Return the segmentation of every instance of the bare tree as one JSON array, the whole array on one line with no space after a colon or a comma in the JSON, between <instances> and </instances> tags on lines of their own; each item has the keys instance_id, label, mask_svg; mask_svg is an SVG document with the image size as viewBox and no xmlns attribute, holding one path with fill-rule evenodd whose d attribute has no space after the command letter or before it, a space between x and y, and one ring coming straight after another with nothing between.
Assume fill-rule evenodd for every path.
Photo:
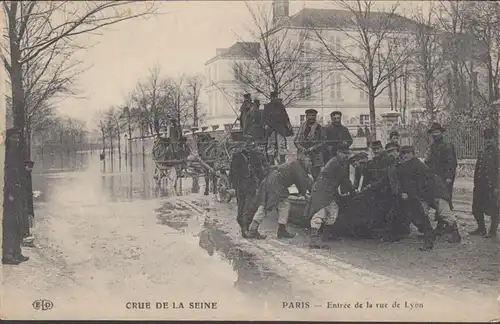
<instances>
[{"instance_id":1,"label":"bare tree","mask_svg":"<svg viewBox=\"0 0 500 324\"><path fill-rule=\"evenodd\" d=\"M336 2L344 11L334 16L307 22L310 29L314 31L316 41L322 46L326 55L331 58L331 62L339 65L348 72L344 77L354 86L367 94L369 107L371 132L376 136L376 123L375 100L389 85L389 79L398 80L405 72L405 68L414 50L412 41L407 34L413 32L414 22L395 13L399 4L395 3L388 11L374 11L375 1L347 1L341 0ZM324 26L331 27L333 23L338 34L342 38L331 37L330 30L324 30Z\"/></svg>"},{"instance_id":2,"label":"bare tree","mask_svg":"<svg viewBox=\"0 0 500 324\"><path fill-rule=\"evenodd\" d=\"M198 75L199 76L193 76L189 77L186 83L186 98L187 104L192 110L193 115L192 118L193 123L193 127L198 127L204 117L201 111L200 107L200 103L199 99L201 91L203 85L203 81L202 77Z\"/></svg>"},{"instance_id":3,"label":"bare tree","mask_svg":"<svg viewBox=\"0 0 500 324\"><path fill-rule=\"evenodd\" d=\"M417 78L417 84L423 93L418 99L424 106L427 114L430 120L435 120L436 115L443 106L444 102L448 93L447 85L448 63L444 54L443 42L445 35L440 28L436 13L436 5L431 3L427 13L419 6L412 14L412 19L418 23L415 35L416 44L416 49L413 61L415 67L414 74Z\"/></svg>"},{"instance_id":4,"label":"bare tree","mask_svg":"<svg viewBox=\"0 0 500 324\"><path fill-rule=\"evenodd\" d=\"M314 85L318 83L320 77L318 72L319 68L313 56L314 52L308 49L310 44L307 30L300 30L287 28L286 21L274 23L270 11L261 5L254 9L246 4L252 18L252 27L248 29L253 39L258 40L260 44L244 42L238 42L246 59L238 61L233 64L233 70L236 81L248 92L256 92L269 99L270 92L277 92L286 107L297 101L311 97L315 89Z\"/></svg>"},{"instance_id":5,"label":"bare tree","mask_svg":"<svg viewBox=\"0 0 500 324\"><path fill-rule=\"evenodd\" d=\"M50 2L28 1L23 2L11 1L2 1L2 7L7 21L8 29L7 35L8 41L8 47L3 49L7 54L2 54L2 59L10 78L12 90L12 103L14 126L20 129L25 129L26 115L26 103L25 90L23 86L23 69L26 65L45 55L57 46L77 46L77 40L80 35L94 33L106 26L141 17L147 16L155 12L154 4L148 2L122 1L89 1L73 2L69 1L57 2ZM22 41L29 38L29 42Z\"/></svg>"}]
</instances>

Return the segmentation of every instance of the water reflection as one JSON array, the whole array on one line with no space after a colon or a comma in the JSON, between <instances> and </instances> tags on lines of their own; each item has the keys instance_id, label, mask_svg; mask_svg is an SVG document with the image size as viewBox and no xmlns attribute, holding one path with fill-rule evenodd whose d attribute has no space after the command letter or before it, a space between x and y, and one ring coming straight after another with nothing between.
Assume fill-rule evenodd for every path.
<instances>
[{"instance_id":1,"label":"water reflection","mask_svg":"<svg viewBox=\"0 0 500 324\"><path fill-rule=\"evenodd\" d=\"M218 254L232 266L237 275L238 279L234 282L234 286L241 291L257 296L264 302L267 300L279 300L285 297L290 298L294 297L291 284L288 280L270 270L251 253L236 245L226 233L218 229L211 223L205 222L199 238L199 246L203 248L210 255Z\"/></svg>"}]
</instances>

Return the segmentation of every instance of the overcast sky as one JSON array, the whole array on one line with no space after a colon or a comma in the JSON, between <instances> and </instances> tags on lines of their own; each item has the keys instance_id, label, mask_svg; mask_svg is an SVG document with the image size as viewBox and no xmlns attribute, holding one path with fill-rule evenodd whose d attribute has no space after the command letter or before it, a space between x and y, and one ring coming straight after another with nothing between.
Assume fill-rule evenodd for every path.
<instances>
[{"instance_id":1,"label":"overcast sky","mask_svg":"<svg viewBox=\"0 0 500 324\"><path fill-rule=\"evenodd\" d=\"M91 67L79 80L78 84L85 99L67 99L59 104L59 110L61 114L79 118L91 123L97 112L110 106L123 104L126 94L132 90L139 79L146 77L149 69L157 65L161 67L163 73L173 76L177 76L183 73L204 73L204 62L215 55L215 49L229 46L240 38L248 40L249 13L244 1L206 1L166 1L158 4L160 10L163 14L152 18L126 22L104 31L101 36L93 36L91 40L97 44L79 55ZM305 7L316 8L333 8L332 1L291 1L289 14L293 14ZM401 9L410 7L410 2L401 2ZM390 1L380 1L377 6L390 5ZM272 2L266 1L267 6Z\"/></svg>"}]
</instances>

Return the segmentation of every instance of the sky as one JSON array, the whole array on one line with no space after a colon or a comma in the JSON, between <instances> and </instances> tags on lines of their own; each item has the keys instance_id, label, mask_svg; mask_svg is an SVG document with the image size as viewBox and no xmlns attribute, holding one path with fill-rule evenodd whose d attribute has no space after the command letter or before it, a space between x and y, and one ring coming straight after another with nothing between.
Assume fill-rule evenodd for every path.
<instances>
[{"instance_id":1,"label":"sky","mask_svg":"<svg viewBox=\"0 0 500 324\"><path fill-rule=\"evenodd\" d=\"M189 74L204 73L204 63L215 55L216 48L226 48L241 39L251 41L248 30L251 19L248 9L244 1L165 1L158 4L160 15L146 19L128 21L103 30L100 35L93 35L88 37L94 46L78 54L78 58L83 60L89 68L79 79L77 84L81 98L68 98L57 105L60 114L85 120L91 128L98 113L112 106L117 106L124 103L126 95L131 92L138 81L146 77L149 69L158 66L164 75L175 77L185 73ZM294 14L305 7L314 8L336 8L332 1L295 0L290 2L290 15ZM376 6L391 5L392 1L379 1ZM401 9L406 10L412 2L401 2ZM260 5L270 5L272 1L259 1Z\"/></svg>"}]
</instances>

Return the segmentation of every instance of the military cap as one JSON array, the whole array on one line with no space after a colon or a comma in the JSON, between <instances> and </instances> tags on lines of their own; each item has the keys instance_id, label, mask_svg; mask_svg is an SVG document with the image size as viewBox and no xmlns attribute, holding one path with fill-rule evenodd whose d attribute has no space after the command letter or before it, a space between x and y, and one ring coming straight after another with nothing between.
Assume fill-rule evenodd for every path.
<instances>
[{"instance_id":1,"label":"military cap","mask_svg":"<svg viewBox=\"0 0 500 324\"><path fill-rule=\"evenodd\" d=\"M26 160L25 162L24 160L24 165L28 167L33 168L33 167L35 163L34 161Z\"/></svg>"},{"instance_id":2,"label":"military cap","mask_svg":"<svg viewBox=\"0 0 500 324\"><path fill-rule=\"evenodd\" d=\"M405 145L400 148L400 153L415 153L415 150L413 146L409 145Z\"/></svg>"},{"instance_id":3,"label":"military cap","mask_svg":"<svg viewBox=\"0 0 500 324\"><path fill-rule=\"evenodd\" d=\"M382 144L380 140L375 140L371 142L370 145L371 148L382 148Z\"/></svg>"},{"instance_id":4,"label":"military cap","mask_svg":"<svg viewBox=\"0 0 500 324\"><path fill-rule=\"evenodd\" d=\"M334 111L329 115L332 116L342 116L342 112L338 111Z\"/></svg>"},{"instance_id":5,"label":"military cap","mask_svg":"<svg viewBox=\"0 0 500 324\"><path fill-rule=\"evenodd\" d=\"M385 145L385 150L391 151L394 150L398 150L400 147L400 145L396 143L390 142Z\"/></svg>"},{"instance_id":6,"label":"military cap","mask_svg":"<svg viewBox=\"0 0 500 324\"><path fill-rule=\"evenodd\" d=\"M368 154L365 152L360 152L353 155L349 158L349 163L351 163L360 160L364 159L368 159Z\"/></svg>"},{"instance_id":7,"label":"military cap","mask_svg":"<svg viewBox=\"0 0 500 324\"><path fill-rule=\"evenodd\" d=\"M488 128L484 130L483 135L485 139L490 139L494 138L495 133L493 129L489 128Z\"/></svg>"},{"instance_id":8,"label":"military cap","mask_svg":"<svg viewBox=\"0 0 500 324\"><path fill-rule=\"evenodd\" d=\"M389 138L393 138L391 137L397 136L399 137L400 135L398 131L394 130L395 131L391 131L389 135Z\"/></svg>"},{"instance_id":9,"label":"military cap","mask_svg":"<svg viewBox=\"0 0 500 324\"><path fill-rule=\"evenodd\" d=\"M340 145L337 146L337 150L341 152L349 152L350 144L344 141L338 144Z\"/></svg>"},{"instance_id":10,"label":"military cap","mask_svg":"<svg viewBox=\"0 0 500 324\"><path fill-rule=\"evenodd\" d=\"M430 133L436 130L438 130L442 132L446 131L446 129L442 127L440 123L434 122L431 125L431 126L428 131L428 133Z\"/></svg>"},{"instance_id":11,"label":"military cap","mask_svg":"<svg viewBox=\"0 0 500 324\"><path fill-rule=\"evenodd\" d=\"M314 109L307 109L305 112L305 114L312 114L317 115L318 113L318 111Z\"/></svg>"},{"instance_id":12,"label":"military cap","mask_svg":"<svg viewBox=\"0 0 500 324\"><path fill-rule=\"evenodd\" d=\"M246 93L242 96L245 98L250 99L251 97L251 95L247 93Z\"/></svg>"}]
</instances>

